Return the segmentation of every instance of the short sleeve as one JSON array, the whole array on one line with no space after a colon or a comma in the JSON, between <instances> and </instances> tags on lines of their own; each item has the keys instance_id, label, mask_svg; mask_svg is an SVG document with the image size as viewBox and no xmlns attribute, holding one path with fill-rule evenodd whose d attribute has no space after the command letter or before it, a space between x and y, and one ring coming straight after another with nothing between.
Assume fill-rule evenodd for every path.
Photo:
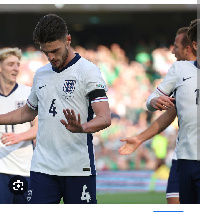
<instances>
[{"instance_id":1,"label":"short sleeve","mask_svg":"<svg viewBox=\"0 0 200 212\"><path fill-rule=\"evenodd\" d=\"M170 96L174 90L175 86L176 86L177 78L179 70L176 65L177 63L176 61L169 70L166 75L164 79L159 85L157 88L157 89L161 94L161 96L164 95Z\"/></svg>"},{"instance_id":2,"label":"short sleeve","mask_svg":"<svg viewBox=\"0 0 200 212\"><path fill-rule=\"evenodd\" d=\"M94 67L86 72L88 73L85 75L85 83L84 81L86 94L87 95L92 91L99 89L104 89L106 93L108 90L107 86L104 80L101 75L100 69L96 66L92 66Z\"/></svg>"},{"instance_id":3,"label":"short sleeve","mask_svg":"<svg viewBox=\"0 0 200 212\"><path fill-rule=\"evenodd\" d=\"M32 86L30 95L28 97L27 101L27 105L34 110L37 110L38 108L38 99L36 93L36 76L34 76L33 82L33 86Z\"/></svg>"},{"instance_id":4,"label":"short sleeve","mask_svg":"<svg viewBox=\"0 0 200 212\"><path fill-rule=\"evenodd\" d=\"M178 74L180 70L177 68L176 63L176 61L171 67L167 73L164 79L158 86L154 92L148 97L147 103L146 105L148 110L152 111L156 111L157 110L152 107L151 107L150 103L153 98L165 95L166 96L170 96L174 90L176 85Z\"/></svg>"}]
</instances>

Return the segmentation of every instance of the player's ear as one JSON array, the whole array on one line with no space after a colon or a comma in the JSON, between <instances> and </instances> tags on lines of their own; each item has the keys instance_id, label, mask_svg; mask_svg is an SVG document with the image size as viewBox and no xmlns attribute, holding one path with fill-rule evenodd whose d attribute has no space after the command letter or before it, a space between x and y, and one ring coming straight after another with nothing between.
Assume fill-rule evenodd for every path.
<instances>
[{"instance_id":1,"label":"player's ear","mask_svg":"<svg viewBox=\"0 0 200 212\"><path fill-rule=\"evenodd\" d=\"M193 48L197 51L197 43L198 42L194 41L191 43L193 44Z\"/></svg>"},{"instance_id":2,"label":"player's ear","mask_svg":"<svg viewBox=\"0 0 200 212\"><path fill-rule=\"evenodd\" d=\"M66 37L66 44L69 46L71 43L71 35L69 33Z\"/></svg>"}]
</instances>

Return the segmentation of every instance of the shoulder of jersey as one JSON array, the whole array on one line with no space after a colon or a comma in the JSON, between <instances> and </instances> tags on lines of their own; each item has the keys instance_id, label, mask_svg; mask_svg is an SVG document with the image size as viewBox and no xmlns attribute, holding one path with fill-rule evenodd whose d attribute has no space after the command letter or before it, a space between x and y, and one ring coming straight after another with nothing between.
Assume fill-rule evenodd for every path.
<instances>
[{"instance_id":1,"label":"shoulder of jersey","mask_svg":"<svg viewBox=\"0 0 200 212\"><path fill-rule=\"evenodd\" d=\"M90 61L86 59L81 57L80 62L82 61L81 67L84 68L88 69L86 70L92 70L90 69L95 70L93 69L99 70L99 67Z\"/></svg>"},{"instance_id":2,"label":"shoulder of jersey","mask_svg":"<svg viewBox=\"0 0 200 212\"><path fill-rule=\"evenodd\" d=\"M20 84L18 84L19 88L23 90L31 90L31 87L26 85Z\"/></svg>"},{"instance_id":3,"label":"shoulder of jersey","mask_svg":"<svg viewBox=\"0 0 200 212\"><path fill-rule=\"evenodd\" d=\"M21 94L26 98L27 98L31 91L31 87L29 86L24 85L22 84L18 84L18 88Z\"/></svg>"},{"instance_id":4,"label":"shoulder of jersey","mask_svg":"<svg viewBox=\"0 0 200 212\"><path fill-rule=\"evenodd\" d=\"M176 66L179 66L192 65L190 64L194 65L194 61L180 60L182 61L178 61L174 62L175 67Z\"/></svg>"},{"instance_id":5,"label":"shoulder of jersey","mask_svg":"<svg viewBox=\"0 0 200 212\"><path fill-rule=\"evenodd\" d=\"M37 74L41 72L46 71L52 70L52 67L50 63L49 63L45 65L36 70L35 74Z\"/></svg>"}]
</instances>

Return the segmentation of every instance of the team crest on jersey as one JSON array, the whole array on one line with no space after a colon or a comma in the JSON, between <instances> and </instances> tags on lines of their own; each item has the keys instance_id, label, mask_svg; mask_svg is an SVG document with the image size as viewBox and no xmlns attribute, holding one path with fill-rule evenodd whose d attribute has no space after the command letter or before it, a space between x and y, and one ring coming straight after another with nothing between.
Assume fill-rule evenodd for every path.
<instances>
[{"instance_id":1,"label":"team crest on jersey","mask_svg":"<svg viewBox=\"0 0 200 212\"><path fill-rule=\"evenodd\" d=\"M72 94L74 92L75 88L76 80L65 80L64 86L63 87L63 91L67 94Z\"/></svg>"},{"instance_id":2,"label":"team crest on jersey","mask_svg":"<svg viewBox=\"0 0 200 212\"><path fill-rule=\"evenodd\" d=\"M26 102L24 101L16 101L15 104L15 108L17 109L24 106Z\"/></svg>"}]
</instances>

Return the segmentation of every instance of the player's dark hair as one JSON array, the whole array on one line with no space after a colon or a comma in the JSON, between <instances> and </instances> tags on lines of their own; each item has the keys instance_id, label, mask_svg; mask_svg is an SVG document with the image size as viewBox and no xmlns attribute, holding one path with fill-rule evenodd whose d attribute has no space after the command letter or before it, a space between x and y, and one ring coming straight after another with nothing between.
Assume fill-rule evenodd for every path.
<instances>
[{"instance_id":1,"label":"player's dark hair","mask_svg":"<svg viewBox=\"0 0 200 212\"><path fill-rule=\"evenodd\" d=\"M200 25L200 19L196 19L192 21L190 22L192 23L190 23L187 35L188 37L191 41L191 42L196 41L197 43L197 26L199 29Z\"/></svg>"},{"instance_id":2,"label":"player's dark hair","mask_svg":"<svg viewBox=\"0 0 200 212\"><path fill-rule=\"evenodd\" d=\"M35 28L33 34L33 38L34 42L39 44L41 43L45 43L52 42L58 40L65 39L65 38L68 33L67 26L64 20L60 17L55 14L49 14L47 15L46 15L40 19Z\"/></svg>"},{"instance_id":3,"label":"player's dark hair","mask_svg":"<svg viewBox=\"0 0 200 212\"><path fill-rule=\"evenodd\" d=\"M190 46L192 50L193 55L197 56L196 55L196 51L193 47L193 45L189 38L188 39L187 34L189 27L181 27L183 28L179 28L176 34L176 35L183 34L183 37L181 41L182 46L185 48L188 46Z\"/></svg>"}]
</instances>

